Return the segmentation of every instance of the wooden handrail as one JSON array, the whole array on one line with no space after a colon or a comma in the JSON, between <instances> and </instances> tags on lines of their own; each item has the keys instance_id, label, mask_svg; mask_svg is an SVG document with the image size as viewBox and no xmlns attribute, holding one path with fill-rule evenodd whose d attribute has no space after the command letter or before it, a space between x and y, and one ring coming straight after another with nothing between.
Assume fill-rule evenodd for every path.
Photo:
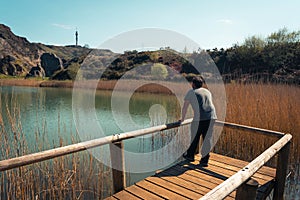
<instances>
[{"instance_id":1,"label":"wooden handrail","mask_svg":"<svg viewBox=\"0 0 300 200\"><path fill-rule=\"evenodd\" d=\"M270 136L274 136L278 138L280 138L286 134L281 132L275 131L274 131L266 129L259 128L243 125L238 124L234 123L219 121L217 119L216 124L217 125L224 125L226 127L234 128L238 129L245 130L249 131L262 133L262 134Z\"/></svg>"},{"instance_id":2,"label":"wooden handrail","mask_svg":"<svg viewBox=\"0 0 300 200\"><path fill-rule=\"evenodd\" d=\"M82 151L92 148L101 146L107 144L116 142L124 140L157 132L170 129L189 124L192 122L192 119L188 119L180 123L176 122L157 126L128 132L104 137L88 141L65 146L39 152L22 156L9 159L0 161L0 171L3 171L23 166L43 161L62 156Z\"/></svg>"},{"instance_id":3,"label":"wooden handrail","mask_svg":"<svg viewBox=\"0 0 300 200\"><path fill-rule=\"evenodd\" d=\"M101 146L107 144L128 139L149 134L156 132L170 129L189 124L192 122L192 119L188 119L180 123L177 122L156 126L124 133L108 136L101 138L79 143L74 144L43 151L35 153L22 156L0 161L0 171L3 171L23 166L43 161L70 154L86 150L92 148ZM277 136L281 136L285 134L279 132L247 126L231 123L219 121L216 121L216 125L222 125L227 126L233 128L239 128L245 130L249 130Z\"/></svg>"},{"instance_id":4,"label":"wooden handrail","mask_svg":"<svg viewBox=\"0 0 300 200\"><path fill-rule=\"evenodd\" d=\"M209 200L213 199L215 200L219 199L223 199L231 193L246 181L252 176L267 162L292 140L292 135L288 134L285 134L285 135L265 151L256 158L245 167L219 185L204 196L199 199L204 200ZM281 163L279 164L285 165L288 163Z\"/></svg>"}]
</instances>

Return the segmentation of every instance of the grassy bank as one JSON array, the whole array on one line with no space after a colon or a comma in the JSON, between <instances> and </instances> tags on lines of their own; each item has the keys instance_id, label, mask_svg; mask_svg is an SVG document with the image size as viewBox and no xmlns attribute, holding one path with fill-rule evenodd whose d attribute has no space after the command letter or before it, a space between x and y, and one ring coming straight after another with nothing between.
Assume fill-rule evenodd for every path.
<instances>
[{"instance_id":1,"label":"grassy bank","mask_svg":"<svg viewBox=\"0 0 300 200\"><path fill-rule=\"evenodd\" d=\"M171 90L166 87L176 88L176 91L181 91L180 88L182 88L182 93L185 93L186 90L182 87L182 83L170 82L157 82L157 84L150 81L130 80L125 81L123 84L118 84L116 89L115 87L118 82L117 80L91 80L85 81L77 82L76 86L79 88L89 89L87 88L95 88L98 90L113 90L115 89L121 91L131 91L136 89L137 92L155 93L160 94L172 94ZM16 86L39 87L43 87L66 88L74 88L74 81L64 81L46 80L24 79L0 79L0 86ZM167 85L165 87L161 85ZM143 85L140 87L138 86Z\"/></svg>"}]
</instances>

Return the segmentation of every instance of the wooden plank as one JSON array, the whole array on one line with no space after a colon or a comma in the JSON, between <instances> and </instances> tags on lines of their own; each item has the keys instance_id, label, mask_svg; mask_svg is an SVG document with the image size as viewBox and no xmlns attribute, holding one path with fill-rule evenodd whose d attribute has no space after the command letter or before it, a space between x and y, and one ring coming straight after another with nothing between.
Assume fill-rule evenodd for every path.
<instances>
[{"instance_id":1,"label":"wooden plank","mask_svg":"<svg viewBox=\"0 0 300 200\"><path fill-rule=\"evenodd\" d=\"M159 200L163 199L163 198L142 188L135 185L132 185L132 186L125 188L125 190L131 193L140 198L144 199Z\"/></svg>"},{"instance_id":2,"label":"wooden plank","mask_svg":"<svg viewBox=\"0 0 300 200\"><path fill-rule=\"evenodd\" d=\"M142 188L148 191L156 194L165 199L178 199L180 200L189 199L187 198L164 188L162 188L157 185L145 180L139 181L141 182L136 183L137 186Z\"/></svg>"},{"instance_id":3,"label":"wooden plank","mask_svg":"<svg viewBox=\"0 0 300 200\"><path fill-rule=\"evenodd\" d=\"M209 164L214 166L230 170L234 171L235 173L243 168L236 167L228 164L221 163L213 160L212 160L208 162L210 163ZM253 178L257 179L266 180L264 181L269 181L274 179L275 178L267 175L263 175L259 173L255 173L253 176ZM246 166L245 164L244 168Z\"/></svg>"},{"instance_id":4,"label":"wooden plank","mask_svg":"<svg viewBox=\"0 0 300 200\"><path fill-rule=\"evenodd\" d=\"M194 178L195 180L195 182L190 181L190 179L184 179L180 177L172 176L169 174L165 173L161 173L159 176L160 178L170 182L188 190L190 190L194 192L199 194L201 196L205 195L207 193L211 190L206 187L205 186L209 183L191 176L188 178ZM232 200L234 199L234 195L233 195L225 199ZM214 185L217 186L217 185L218 184ZM187 174L186 176L188 176Z\"/></svg>"},{"instance_id":5,"label":"wooden plank","mask_svg":"<svg viewBox=\"0 0 300 200\"><path fill-rule=\"evenodd\" d=\"M139 200L142 198L137 198L139 197L135 196L132 194L124 190L122 191L117 193L113 195L115 198L119 199L134 200Z\"/></svg>"},{"instance_id":6,"label":"wooden plank","mask_svg":"<svg viewBox=\"0 0 300 200\"><path fill-rule=\"evenodd\" d=\"M202 171L198 171L190 170L189 171L185 171L185 173L183 175L185 174L190 176L192 176L187 178L190 178L192 181L191 177L193 177L197 179L198 181L198 179L203 180L215 185L221 184L223 181L219 178L209 175ZM179 171L183 168L180 166L174 166L174 170L179 170ZM209 188L211 188L210 186Z\"/></svg>"},{"instance_id":7,"label":"wooden plank","mask_svg":"<svg viewBox=\"0 0 300 200\"><path fill-rule=\"evenodd\" d=\"M176 176L176 177L170 175L166 173L162 173L159 177L163 179L169 181L187 188L203 195L210 191L210 190L216 186L218 185L216 184L211 184L211 183L195 177L184 174Z\"/></svg>"},{"instance_id":8,"label":"wooden plank","mask_svg":"<svg viewBox=\"0 0 300 200\"><path fill-rule=\"evenodd\" d=\"M202 186L208 190L212 189L213 188L219 184L223 182L219 179L213 178L205 174L202 174L196 171L191 170L189 171L185 171L185 173L179 174L176 175L176 177L183 179L188 181L199 185ZM174 171L176 171L176 168L174 168ZM166 173L170 172L168 171L169 172L164 172Z\"/></svg>"},{"instance_id":9,"label":"wooden plank","mask_svg":"<svg viewBox=\"0 0 300 200\"><path fill-rule=\"evenodd\" d=\"M196 169L196 170L200 170L207 171L207 172L211 171L218 174L229 178L238 172L238 170L234 171L229 169L221 168L223 167L216 166L209 164L210 165L206 168L201 169L200 167L200 169ZM259 178L256 177L256 180L260 183L258 184L262 185L268 182L269 181Z\"/></svg>"},{"instance_id":10,"label":"wooden plank","mask_svg":"<svg viewBox=\"0 0 300 200\"><path fill-rule=\"evenodd\" d=\"M229 165L227 165L210 160L209 162L209 166L205 168L202 168L197 165L195 165L191 164L186 166L192 169L194 169L197 171L202 171L202 172L215 177L218 177L224 180L228 178L238 172L241 168L234 167ZM269 177L265 176L263 178L259 175L255 175L256 180L258 181L260 185L262 185L273 179L273 177Z\"/></svg>"},{"instance_id":11,"label":"wooden plank","mask_svg":"<svg viewBox=\"0 0 300 200\"><path fill-rule=\"evenodd\" d=\"M207 193L216 187L223 182L223 180L210 175L208 175L200 171L191 170L191 168L189 171L185 171L185 173L177 176L179 177L188 180L196 184L201 184L202 188L202 190L206 192ZM233 199L235 196L236 191L235 193L235 191L228 195L228 198L232 197ZM174 169L178 170L182 170L180 166L174 166Z\"/></svg>"},{"instance_id":12,"label":"wooden plank","mask_svg":"<svg viewBox=\"0 0 300 200\"><path fill-rule=\"evenodd\" d=\"M222 162L226 164L230 164L230 165L243 168L245 166L249 164L250 163L242 160L241 160L226 156L214 153L211 153L210 156L210 160L215 160L219 162ZM267 175L275 178L276 170L277 169L265 166L264 166L256 173L264 174L262 175Z\"/></svg>"},{"instance_id":13,"label":"wooden plank","mask_svg":"<svg viewBox=\"0 0 300 200\"><path fill-rule=\"evenodd\" d=\"M145 180L160 186L161 187L169 190L180 195L190 199L199 199L202 195L198 193L196 193L192 191L179 186L163 179L161 179L157 177L149 177L145 179Z\"/></svg>"}]
</instances>

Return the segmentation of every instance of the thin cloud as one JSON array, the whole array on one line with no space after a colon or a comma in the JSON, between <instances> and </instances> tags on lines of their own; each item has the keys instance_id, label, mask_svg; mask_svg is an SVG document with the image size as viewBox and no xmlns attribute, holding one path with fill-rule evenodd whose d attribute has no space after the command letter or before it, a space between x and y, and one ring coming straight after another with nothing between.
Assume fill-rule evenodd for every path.
<instances>
[{"instance_id":1,"label":"thin cloud","mask_svg":"<svg viewBox=\"0 0 300 200\"><path fill-rule=\"evenodd\" d=\"M233 24L233 21L229 19L220 19L216 21L219 23L220 23L224 24L229 25Z\"/></svg>"},{"instance_id":2,"label":"thin cloud","mask_svg":"<svg viewBox=\"0 0 300 200\"><path fill-rule=\"evenodd\" d=\"M73 26L69 25L54 23L51 25L53 26L67 30L73 29Z\"/></svg>"}]
</instances>

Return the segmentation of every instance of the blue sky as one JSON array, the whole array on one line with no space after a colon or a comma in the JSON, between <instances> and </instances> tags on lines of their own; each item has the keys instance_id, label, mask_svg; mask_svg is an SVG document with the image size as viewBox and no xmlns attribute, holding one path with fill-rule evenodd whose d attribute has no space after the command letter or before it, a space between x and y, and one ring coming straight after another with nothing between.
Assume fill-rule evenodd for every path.
<instances>
[{"instance_id":1,"label":"blue sky","mask_svg":"<svg viewBox=\"0 0 300 200\"><path fill-rule=\"evenodd\" d=\"M9 26L15 34L25 37L32 42L41 42L46 44L63 45L75 44L74 34L77 26L79 33L79 44L83 45L87 44L91 47L97 47L108 39L127 31L143 28L160 28L175 31L188 37L198 43L201 48L207 49L216 47L220 48L222 47L227 48L238 42L241 43L247 36L258 35L264 37L284 27L290 30L300 30L300 0L294 0L279 1L275 0L254 0L250 1L226 0L213 1L191 0L182 1L176 0L109 0L38 0L2 0L0 10L0 22Z\"/></svg>"}]
</instances>

